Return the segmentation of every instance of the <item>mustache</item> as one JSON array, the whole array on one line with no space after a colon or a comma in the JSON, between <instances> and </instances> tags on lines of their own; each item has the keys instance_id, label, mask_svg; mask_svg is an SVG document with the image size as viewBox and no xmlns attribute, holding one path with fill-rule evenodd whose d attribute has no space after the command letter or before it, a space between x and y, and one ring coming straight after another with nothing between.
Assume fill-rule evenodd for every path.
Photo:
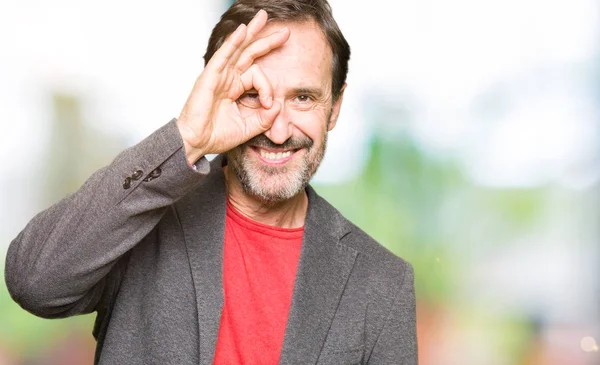
<instances>
[{"instance_id":1,"label":"mustache","mask_svg":"<svg viewBox=\"0 0 600 365\"><path fill-rule=\"evenodd\" d=\"M247 146L251 146L276 149L276 148L285 149L292 149L311 148L315 142L311 138L307 137L291 137L282 144L276 144L263 134L261 134L254 137L247 141L244 145Z\"/></svg>"}]
</instances>

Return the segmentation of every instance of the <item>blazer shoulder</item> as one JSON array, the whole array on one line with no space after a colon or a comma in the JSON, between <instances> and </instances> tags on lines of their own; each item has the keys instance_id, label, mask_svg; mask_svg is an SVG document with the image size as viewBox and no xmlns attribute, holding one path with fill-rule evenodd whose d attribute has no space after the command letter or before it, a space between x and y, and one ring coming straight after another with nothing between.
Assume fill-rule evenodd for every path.
<instances>
[{"instance_id":1,"label":"blazer shoulder","mask_svg":"<svg viewBox=\"0 0 600 365\"><path fill-rule=\"evenodd\" d=\"M319 223L330 234L338 238L340 243L345 245L356 251L358 255L361 268L365 275L369 275L374 280L385 281L402 282L406 274L412 273L412 265L404 259L396 255L356 225L343 216L343 214L315 192L312 188L308 188L309 200L309 212L308 217ZM327 222L326 226L323 222Z\"/></svg>"},{"instance_id":2,"label":"blazer shoulder","mask_svg":"<svg viewBox=\"0 0 600 365\"><path fill-rule=\"evenodd\" d=\"M362 258L365 265L369 266L369 269L377 272L388 273L386 276L392 276L397 280L398 275L403 276L407 270L412 270L412 265L403 258L397 255L384 246L349 220L345 219L349 229L348 233L342 238L341 242L357 251Z\"/></svg>"}]
</instances>

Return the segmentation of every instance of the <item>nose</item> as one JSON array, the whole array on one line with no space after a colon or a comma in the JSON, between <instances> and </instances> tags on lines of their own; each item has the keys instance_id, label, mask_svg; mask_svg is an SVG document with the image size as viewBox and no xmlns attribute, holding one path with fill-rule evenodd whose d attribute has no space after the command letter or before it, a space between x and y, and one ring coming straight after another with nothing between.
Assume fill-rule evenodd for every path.
<instances>
[{"instance_id":1,"label":"nose","mask_svg":"<svg viewBox=\"0 0 600 365\"><path fill-rule=\"evenodd\" d=\"M273 143L278 144L282 144L289 139L292 135L292 129L293 127L288 115L287 109L284 102L280 111L276 117L270 129L264 133Z\"/></svg>"}]
</instances>

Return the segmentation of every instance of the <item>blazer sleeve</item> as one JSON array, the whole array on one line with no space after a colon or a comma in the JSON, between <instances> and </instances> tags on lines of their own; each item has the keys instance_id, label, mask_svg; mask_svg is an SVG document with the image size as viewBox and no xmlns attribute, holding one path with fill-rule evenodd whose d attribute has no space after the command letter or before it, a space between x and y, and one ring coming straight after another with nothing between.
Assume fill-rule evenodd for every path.
<instances>
[{"instance_id":1,"label":"blazer sleeve","mask_svg":"<svg viewBox=\"0 0 600 365\"><path fill-rule=\"evenodd\" d=\"M35 216L11 243L6 256L5 278L8 289L13 299L29 312L42 317L52 318L92 312L103 296L114 290L123 269L127 252L145 237L157 224L169 206L185 195L207 175L210 168L207 160L203 157L193 170L187 163L182 140L174 119L136 145L120 153L111 164L94 173L78 191Z\"/></svg>"},{"instance_id":2,"label":"blazer sleeve","mask_svg":"<svg viewBox=\"0 0 600 365\"><path fill-rule=\"evenodd\" d=\"M387 319L368 359L368 364L385 364L414 365L418 364L417 338L416 329L416 305L414 289L414 274L412 266L407 263L401 286Z\"/></svg>"}]
</instances>

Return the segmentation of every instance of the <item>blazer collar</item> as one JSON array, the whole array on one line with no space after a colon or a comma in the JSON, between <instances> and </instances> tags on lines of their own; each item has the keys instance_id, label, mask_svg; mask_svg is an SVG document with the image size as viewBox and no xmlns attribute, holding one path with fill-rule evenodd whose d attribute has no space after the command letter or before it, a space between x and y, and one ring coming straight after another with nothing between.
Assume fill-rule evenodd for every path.
<instances>
[{"instance_id":1,"label":"blazer collar","mask_svg":"<svg viewBox=\"0 0 600 365\"><path fill-rule=\"evenodd\" d=\"M308 185L307 192L309 200L303 240L280 360L280 364L299 363L316 363L357 255L357 251L339 242L350 230L350 224ZM223 303L222 266L226 208L225 185L222 166L227 162L222 154L210 162L211 170L198 189L175 205L182 227L196 293L198 313L200 364L212 364L218 334Z\"/></svg>"}]
</instances>

